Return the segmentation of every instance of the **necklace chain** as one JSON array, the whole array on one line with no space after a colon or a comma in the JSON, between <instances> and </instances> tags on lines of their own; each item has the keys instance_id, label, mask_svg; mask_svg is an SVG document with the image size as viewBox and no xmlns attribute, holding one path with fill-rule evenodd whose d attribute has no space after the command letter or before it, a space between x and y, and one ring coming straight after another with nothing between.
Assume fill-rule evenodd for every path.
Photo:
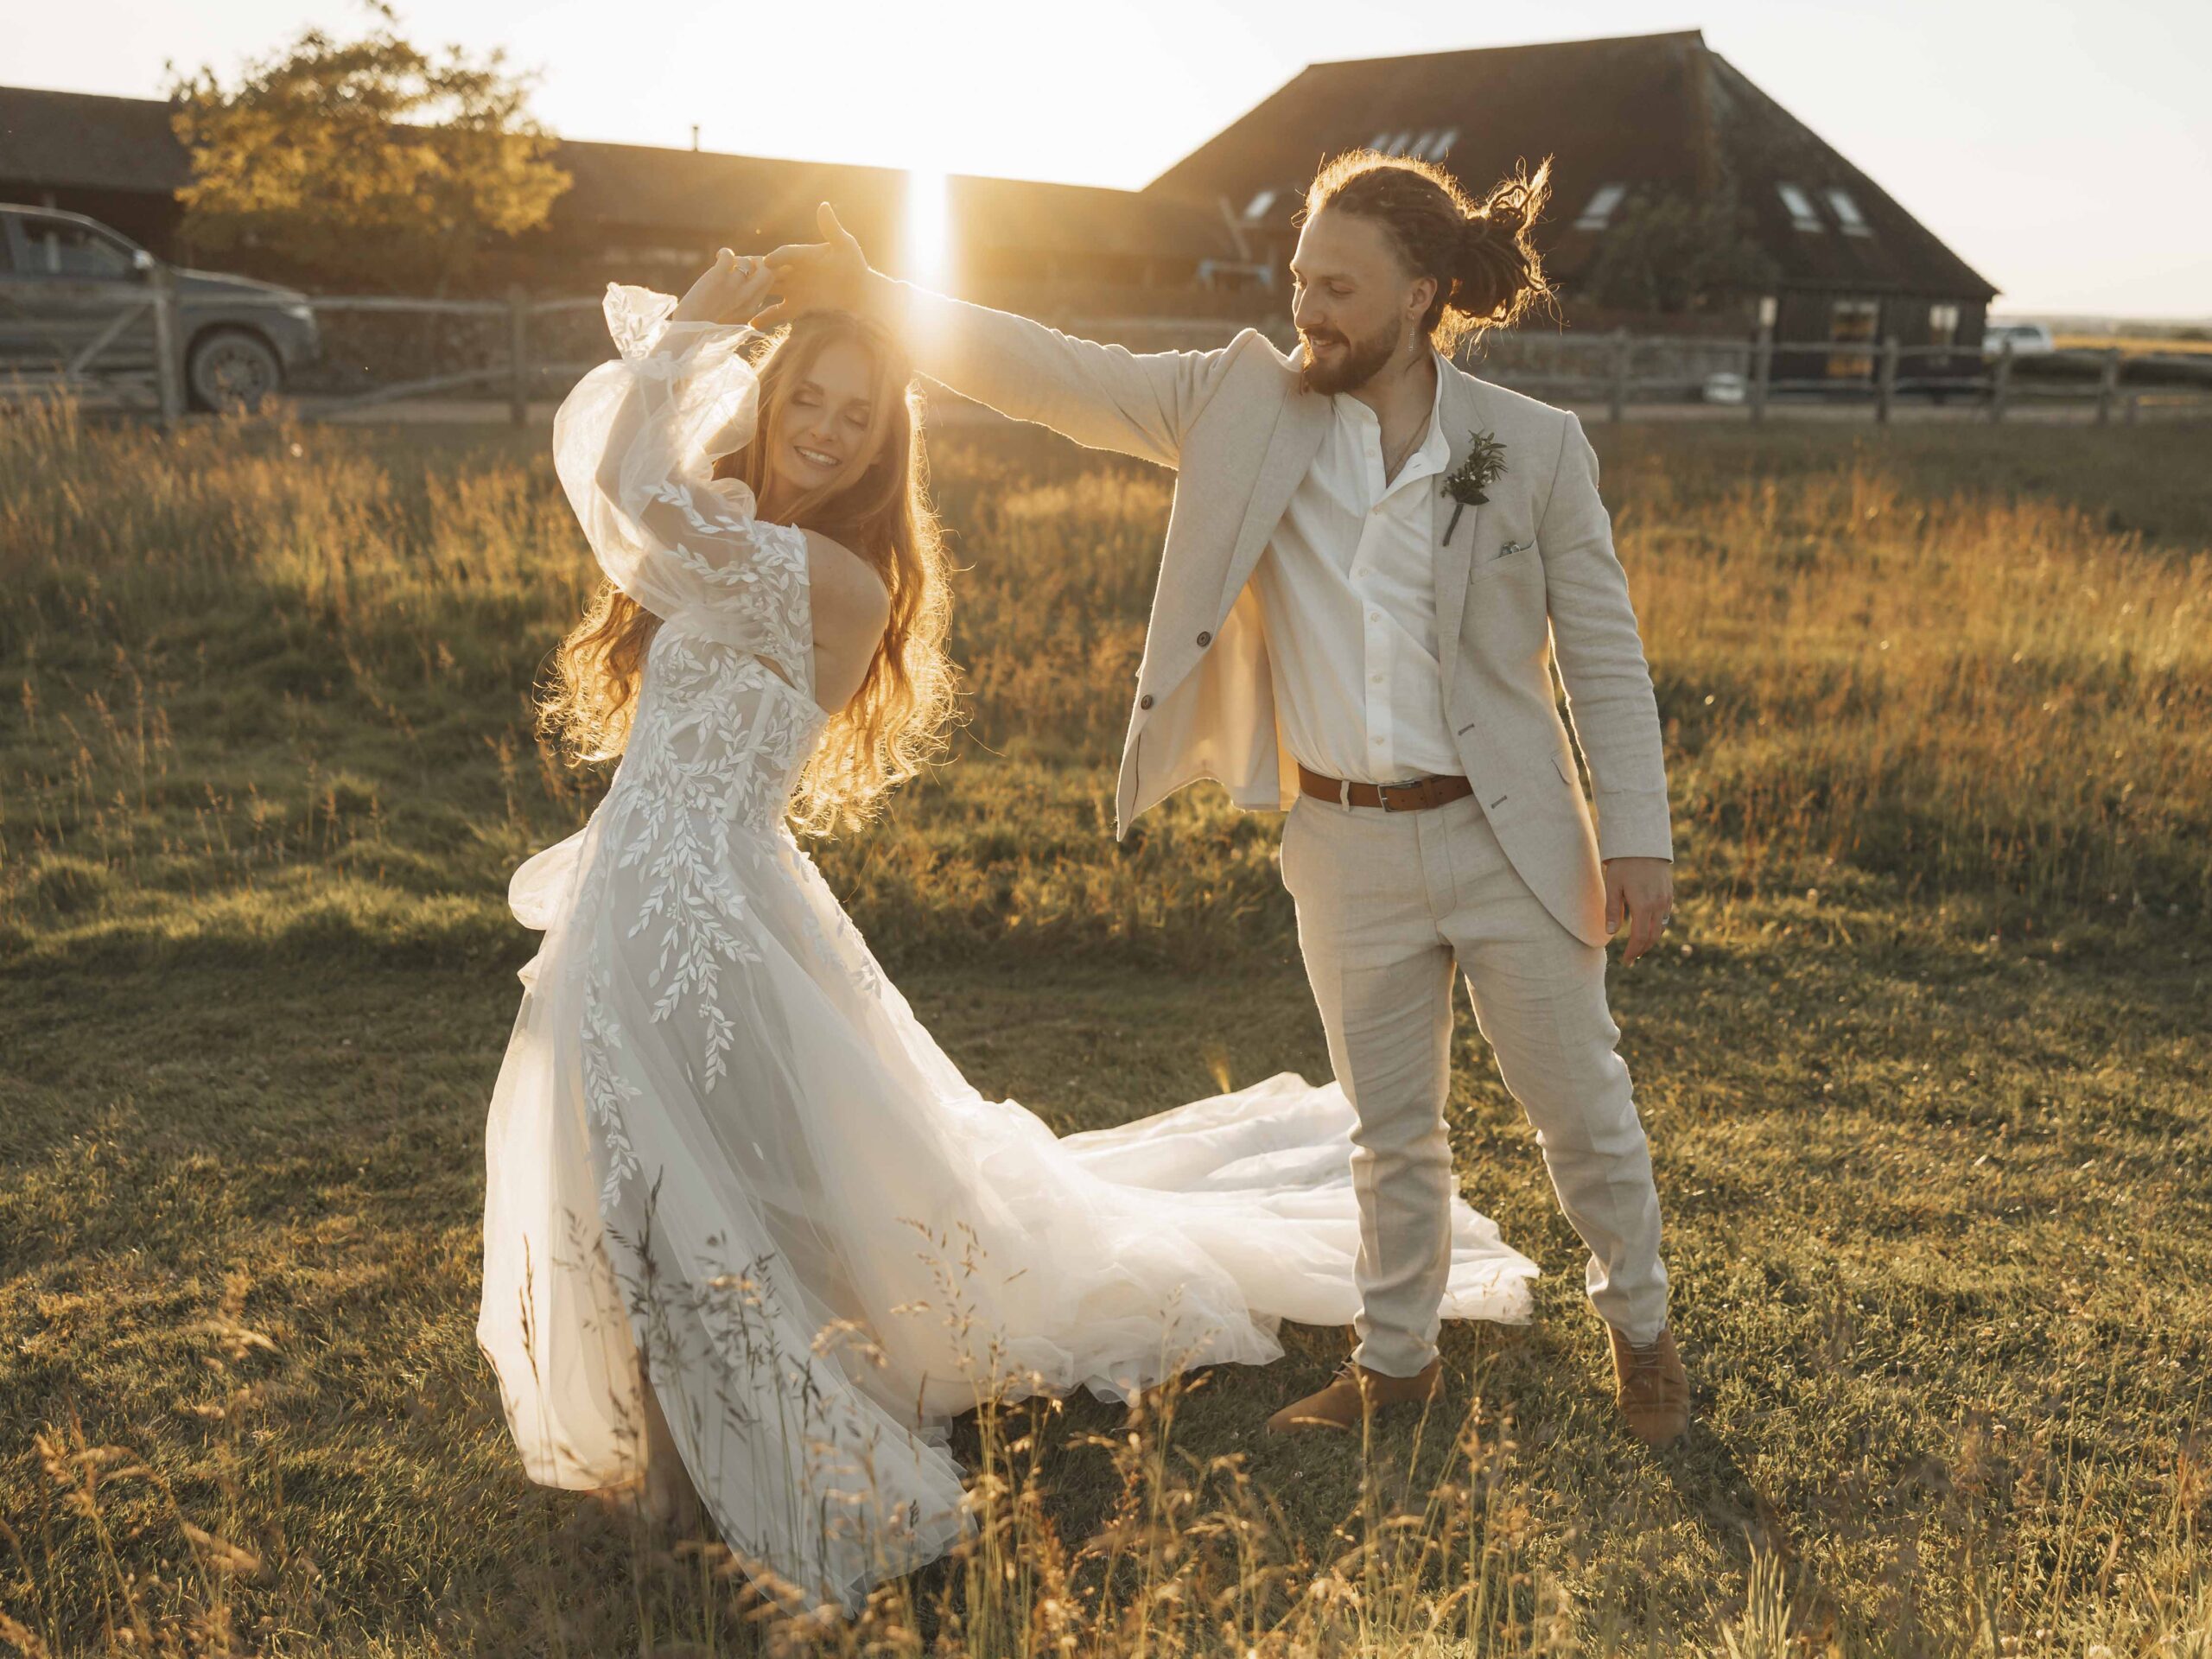
<instances>
[{"instance_id":1,"label":"necklace chain","mask_svg":"<svg viewBox=\"0 0 2212 1659\"><path fill-rule=\"evenodd\" d=\"M1389 457L1385 476L1394 478L1421 438L1425 437L1427 423L1424 421L1422 427L1408 438L1394 457Z\"/></svg>"}]
</instances>

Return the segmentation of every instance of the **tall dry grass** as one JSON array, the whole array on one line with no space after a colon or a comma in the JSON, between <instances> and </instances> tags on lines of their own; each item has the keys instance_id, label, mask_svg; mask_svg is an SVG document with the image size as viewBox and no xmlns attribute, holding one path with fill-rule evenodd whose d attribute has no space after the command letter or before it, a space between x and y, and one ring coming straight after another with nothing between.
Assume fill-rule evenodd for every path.
<instances>
[{"instance_id":1,"label":"tall dry grass","mask_svg":"<svg viewBox=\"0 0 2212 1659\"><path fill-rule=\"evenodd\" d=\"M350 1430L287 1421L288 1399L320 1401L304 1338L259 1329L242 1278L142 1376L164 1393L74 1419L33 1382L0 1388L41 1405L1 1491L0 1636L26 1652L732 1650L1053 1654L1643 1651L2212 1653L2204 1438L2185 1380L2069 1351L2069 1413L1997 1405L1997 1372L1962 1357L1986 1296L1909 1245L1872 1268L1800 1236L1768 1260L1722 1230L1704 1258L1715 1341L1760 1300L1788 1303L1810 1422L1789 1477L1833 1502L1817 1560L1763 1521L1736 1559L1744 1589L1681 1623L1682 1587L1722 1559L1667 1515L1632 1513L1541 1423L1510 1351L1478 1352L1446 1420L1395 1425L1358 1459L1349 1504L1260 1482L1204 1413L1237 1378L1171 1389L1127 1424L1081 1405L982 1403L964 1440L984 1522L970 1546L835 1629L778 1614L721 1545L659 1538L631 1511L489 1487L435 1524L454 1553L486 1529L529 1545L515 1605L493 1610L422 1582L386 1586L421 1622L388 1621L322 1537L372 1532L412 1496L318 1464ZM0 981L29 1047L28 1014L97 1047L110 981L175 995L182 1023L219 1024L238 963L352 988L481 973L515 957L505 880L518 859L580 823L597 793L533 742L526 697L547 649L580 609L593 576L534 435L448 440L272 423L195 423L170 435L35 404L0 417ZM2132 482L2187 435L2148 429L2088 435L1897 433L1871 440L1600 433L1606 485L1666 719L1684 912L1770 993L1795 982L1760 943L1798 927L1843 959L1866 929L1967 951L1995 938L2116 954L2203 930L2212 868L2212 576L2200 477L2152 501ZM971 711L959 759L817 860L887 962L923 981L973 960L1124 965L1221 986L1290 963L1293 917L1273 868L1275 822L1192 790L1111 842L1112 778L1170 493L1166 474L1019 434L950 434L931 448L961 557L956 643ZM110 1135L60 1160L18 1122L6 1258L42 1320L64 1318L68 1281L139 1247L145 1176ZM2063 1122L2029 1078L2004 1103L1908 1096L1941 1046L1865 1057L1934 1135L1960 1113L2074 1168L2084 1144L2144 1181L2199 1166L2202 1127L2129 1102L2124 1078ZM1869 1236L1901 1241L1983 1211L2037 1227L2086 1306L2103 1223L1913 1187L1900 1169L1849 1189ZM1855 1141L1790 1166L1768 1141L1728 1142L1742 1165L1815 1182L1895 1128L1872 1116ZM2168 1282L2120 1281L2136 1338L2187 1350ZM1682 1014L1684 1046L1741 1039L1721 1016ZM174 1481L173 1410L209 1437ZM425 1414L424 1433L489 1433L480 1397L465 1421ZM240 1064L315 1036L252 1031ZM237 1077L200 1103L218 1122L251 1090ZM42 1369L58 1363L36 1325L8 1334ZM272 1447L322 1503L291 1508ZM1747 1324L1729 1364L1748 1370L1765 1327ZM1701 1376L1725 1414L1737 1376ZM303 1101L298 1134L331 1133ZM1769 1484L1738 1470L1714 1491ZM2200 1033L2162 1031L2178 1058Z\"/></svg>"},{"instance_id":2,"label":"tall dry grass","mask_svg":"<svg viewBox=\"0 0 2212 1659\"><path fill-rule=\"evenodd\" d=\"M0 945L19 950L171 949L232 933L372 949L502 938L501 871L587 811L594 783L563 772L532 742L524 702L534 673L594 580L539 455L460 467L432 448L384 449L357 433L288 425L95 429L65 407L33 406L0 424L0 521L10 599L0 638L15 709L0 753ZM1636 454L1608 485L1665 720L1682 880L1718 901L1866 878L1908 903L1951 902L1968 925L2014 932L2138 907L2200 915L2212 878L2212 553L2162 544L2050 493L1930 491L1876 456L1850 450L1792 478L1685 471L1663 455ZM909 791L877 830L820 853L861 925L914 957L960 945L1127 950L1197 965L1288 943L1287 909L1270 868L1274 824L1202 789L1166 804L1119 849L1111 842L1111 785L1172 480L1156 469L1059 454L1043 463L963 435L936 442L941 490L965 559L954 650L966 671L971 718L957 767Z\"/></svg>"}]
</instances>

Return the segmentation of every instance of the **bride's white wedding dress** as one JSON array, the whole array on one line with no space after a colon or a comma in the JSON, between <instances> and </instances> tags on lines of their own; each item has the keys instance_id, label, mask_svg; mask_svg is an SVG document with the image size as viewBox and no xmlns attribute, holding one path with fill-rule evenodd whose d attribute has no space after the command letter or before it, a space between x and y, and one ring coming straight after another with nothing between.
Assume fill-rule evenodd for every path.
<instances>
[{"instance_id":1,"label":"bride's white wedding dress","mask_svg":"<svg viewBox=\"0 0 2212 1659\"><path fill-rule=\"evenodd\" d=\"M759 410L747 327L669 321L672 297L610 283L605 312L621 356L584 376L556 417L556 471L607 575L663 621L651 645L626 756L586 827L520 866L509 893L516 917L543 933L490 1106L480 1344L498 1372L506 1420L532 1480L568 1489L614 1486L640 1472L645 1441L633 1369L640 1351L685 1465L721 1539L758 1573L772 1569L806 1599L855 1606L872 1583L943 1553L963 1530L963 1481L944 1427L982 1396L1090 1389L1114 1400L1192 1365L1275 1358L1278 1321L1351 1322L1358 1233L1345 1096L1289 1073L1110 1129L1059 1137L1027 1109L981 1096L920 1025L782 821L791 789L829 719L814 701L807 545L799 530L758 519L743 484L710 479L711 460L749 438ZM1536 1267L1456 1197L1446 1317L1526 1322Z\"/></svg>"}]
</instances>

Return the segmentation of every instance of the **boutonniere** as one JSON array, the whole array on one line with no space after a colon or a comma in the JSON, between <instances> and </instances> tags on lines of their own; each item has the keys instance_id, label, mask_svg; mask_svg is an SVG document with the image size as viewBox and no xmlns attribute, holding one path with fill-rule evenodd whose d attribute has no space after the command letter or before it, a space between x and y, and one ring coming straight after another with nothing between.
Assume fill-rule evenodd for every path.
<instances>
[{"instance_id":1,"label":"boutonniere","mask_svg":"<svg viewBox=\"0 0 2212 1659\"><path fill-rule=\"evenodd\" d=\"M1444 478L1444 486L1456 503L1444 538L1447 543L1465 505L1487 503L1486 487L1503 474L1503 444L1488 429L1470 434L1468 454L1461 463Z\"/></svg>"}]
</instances>

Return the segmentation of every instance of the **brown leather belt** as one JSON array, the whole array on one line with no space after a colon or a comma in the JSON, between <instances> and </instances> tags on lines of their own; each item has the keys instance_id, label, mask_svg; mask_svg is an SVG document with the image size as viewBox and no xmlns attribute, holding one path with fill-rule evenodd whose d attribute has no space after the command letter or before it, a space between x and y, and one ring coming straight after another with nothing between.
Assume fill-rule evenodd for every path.
<instances>
[{"instance_id":1,"label":"brown leather belt","mask_svg":"<svg viewBox=\"0 0 2212 1659\"><path fill-rule=\"evenodd\" d=\"M1465 777L1432 777L1409 784L1382 785L1332 779L1313 771L1300 763L1298 769L1302 792L1343 804L1382 808L1387 810L1416 810L1440 805L1472 793L1472 783Z\"/></svg>"}]
</instances>

